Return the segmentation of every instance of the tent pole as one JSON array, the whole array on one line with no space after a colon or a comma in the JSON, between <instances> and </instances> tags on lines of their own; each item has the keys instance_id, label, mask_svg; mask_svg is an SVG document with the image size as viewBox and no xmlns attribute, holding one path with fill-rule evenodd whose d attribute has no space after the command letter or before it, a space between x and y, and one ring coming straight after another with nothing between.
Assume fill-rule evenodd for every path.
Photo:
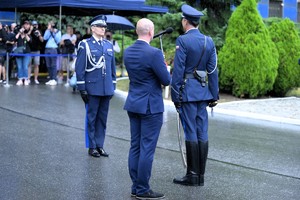
<instances>
[{"instance_id":1,"label":"tent pole","mask_svg":"<svg viewBox=\"0 0 300 200\"><path fill-rule=\"evenodd\" d=\"M59 30L61 30L62 24L61 26L62 12L62 7L60 4L59 9Z\"/></svg>"},{"instance_id":2,"label":"tent pole","mask_svg":"<svg viewBox=\"0 0 300 200\"><path fill-rule=\"evenodd\" d=\"M122 59L121 70L121 77L122 77L126 76L124 74L124 61L123 56L124 52L123 54L124 50L124 32L122 29L122 52L121 50L122 55L121 57Z\"/></svg>"},{"instance_id":3,"label":"tent pole","mask_svg":"<svg viewBox=\"0 0 300 200\"><path fill-rule=\"evenodd\" d=\"M17 23L17 8L15 8L15 23Z\"/></svg>"}]
</instances>

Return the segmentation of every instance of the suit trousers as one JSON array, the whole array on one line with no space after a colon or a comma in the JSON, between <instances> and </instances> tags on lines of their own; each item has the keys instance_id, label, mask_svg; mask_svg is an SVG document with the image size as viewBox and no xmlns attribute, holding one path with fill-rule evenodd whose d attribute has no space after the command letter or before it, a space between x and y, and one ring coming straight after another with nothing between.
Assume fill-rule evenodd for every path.
<instances>
[{"instance_id":1,"label":"suit trousers","mask_svg":"<svg viewBox=\"0 0 300 200\"><path fill-rule=\"evenodd\" d=\"M128 162L129 172L132 182L132 193L142 194L150 190L149 182L151 175L152 165L155 151L160 131L163 121L163 113L151 114L141 114L130 112L128 110L129 121L130 119L131 142L131 146L129 151L129 155Z\"/></svg>"},{"instance_id":2,"label":"suit trousers","mask_svg":"<svg viewBox=\"0 0 300 200\"><path fill-rule=\"evenodd\" d=\"M103 148L106 133L107 115L108 117L109 104L111 97L112 96L99 96L89 95L88 98L87 119L88 127L89 147L92 148L97 148L95 147Z\"/></svg>"},{"instance_id":3,"label":"suit trousers","mask_svg":"<svg viewBox=\"0 0 300 200\"><path fill-rule=\"evenodd\" d=\"M199 101L195 102L183 102L181 107L180 110L180 117L184 131L185 135L185 140L188 141L198 142L199 141L204 142L208 141L208 114L206 108L208 106L208 102L206 101Z\"/></svg>"}]
</instances>

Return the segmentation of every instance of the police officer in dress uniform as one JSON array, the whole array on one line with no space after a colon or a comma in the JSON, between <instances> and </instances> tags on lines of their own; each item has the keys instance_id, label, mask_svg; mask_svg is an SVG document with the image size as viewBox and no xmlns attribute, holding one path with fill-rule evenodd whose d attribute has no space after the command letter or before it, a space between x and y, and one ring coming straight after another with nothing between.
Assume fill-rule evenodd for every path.
<instances>
[{"instance_id":1,"label":"police officer in dress uniform","mask_svg":"<svg viewBox=\"0 0 300 200\"><path fill-rule=\"evenodd\" d=\"M103 148L106 130L107 117L108 113L110 99L113 96L116 85L116 71L113 47L111 43L104 39L106 26L107 28L106 19L107 19L105 15L98 15L89 22L92 32L92 37L89 38L80 42L75 67L77 82L77 86L83 100L86 105L87 113L89 147L88 154L94 157L99 157L101 156L108 157L108 155Z\"/></svg>"},{"instance_id":2,"label":"police officer in dress uniform","mask_svg":"<svg viewBox=\"0 0 300 200\"><path fill-rule=\"evenodd\" d=\"M171 96L176 108L179 113L182 124L184 129L187 161L187 171L185 176L181 178L176 178L172 181L176 184L189 185L204 185L204 176L208 150L208 114L206 108L207 106L212 107L216 105L219 98L218 93L218 81L217 58L215 46L213 40L209 37L202 34L198 29L199 22L200 18L203 14L197 10L188 5L181 6L182 14L182 25L185 33L177 38L176 43L176 51L174 61L174 66L171 85Z\"/></svg>"},{"instance_id":3,"label":"police officer in dress uniform","mask_svg":"<svg viewBox=\"0 0 300 200\"><path fill-rule=\"evenodd\" d=\"M124 61L130 80L128 96L123 109L127 110L130 122L131 140L131 144L129 152L128 162L129 174L132 181L131 192L131 196L136 197L138 199L158 199L165 198L163 194L155 192L150 189L149 181L151 176L151 172L154 155L160 131L163 121L164 106L163 102L161 85L167 86L170 82L171 78L164 61L163 55L161 50L150 46L149 42L153 39L154 33L154 23L148 19L144 18L137 21L136 31L138 35L138 40L124 51Z\"/></svg>"}]
</instances>

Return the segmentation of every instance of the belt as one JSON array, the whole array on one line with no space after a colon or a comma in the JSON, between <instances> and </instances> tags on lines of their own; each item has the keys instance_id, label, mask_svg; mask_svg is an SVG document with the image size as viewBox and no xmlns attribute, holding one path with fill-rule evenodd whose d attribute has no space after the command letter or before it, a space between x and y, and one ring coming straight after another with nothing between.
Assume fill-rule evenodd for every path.
<instances>
[{"instance_id":1,"label":"belt","mask_svg":"<svg viewBox=\"0 0 300 200\"><path fill-rule=\"evenodd\" d=\"M188 79L195 78L193 73L186 73L184 76L185 79Z\"/></svg>"}]
</instances>

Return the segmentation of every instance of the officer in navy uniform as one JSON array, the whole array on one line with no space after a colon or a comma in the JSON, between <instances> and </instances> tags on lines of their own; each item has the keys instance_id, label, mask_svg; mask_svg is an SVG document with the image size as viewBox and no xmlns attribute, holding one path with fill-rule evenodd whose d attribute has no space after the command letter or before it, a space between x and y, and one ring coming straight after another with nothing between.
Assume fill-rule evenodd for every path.
<instances>
[{"instance_id":1,"label":"officer in navy uniform","mask_svg":"<svg viewBox=\"0 0 300 200\"><path fill-rule=\"evenodd\" d=\"M108 41L104 39L106 27L107 27L106 20L107 19L105 15L98 15L92 19L89 23L91 27L92 37L81 41L78 48L78 52L75 67L77 82L77 86L83 100L86 105L87 113L87 117L89 145L88 153L92 156L97 157L103 156L108 158L108 155L103 148L105 138L107 118L109 107L109 103L112 96L113 96L116 85L116 73L114 53L112 44Z\"/></svg>"},{"instance_id":2,"label":"officer in navy uniform","mask_svg":"<svg viewBox=\"0 0 300 200\"><path fill-rule=\"evenodd\" d=\"M207 106L212 107L216 105L219 98L217 62L217 56L215 46L213 40L209 37L202 34L198 29L199 22L200 18L203 14L197 10L186 4L181 7L182 13L182 25L185 33L177 38L176 43L176 49L174 61L174 66L171 85L171 96L175 106L180 115L180 119L184 129L187 161L187 171L185 176L181 178L176 178L172 181L176 184L204 186L204 176L208 150L208 119Z\"/></svg>"},{"instance_id":3,"label":"officer in navy uniform","mask_svg":"<svg viewBox=\"0 0 300 200\"><path fill-rule=\"evenodd\" d=\"M149 183L154 155L160 131L163 121L163 117L164 107L162 95L162 85L166 86L170 84L171 78L164 61L163 55L161 50L153 47L149 44L154 35L154 23L148 19L144 18L137 21L136 31L138 35L138 40L124 51L124 61L130 80L128 97L127 98L124 107L128 114L130 122L131 144L129 152L128 163L129 173L132 181L131 192L131 196L135 197L138 199L158 199L165 198L163 194L155 192L150 189Z\"/></svg>"}]
</instances>

